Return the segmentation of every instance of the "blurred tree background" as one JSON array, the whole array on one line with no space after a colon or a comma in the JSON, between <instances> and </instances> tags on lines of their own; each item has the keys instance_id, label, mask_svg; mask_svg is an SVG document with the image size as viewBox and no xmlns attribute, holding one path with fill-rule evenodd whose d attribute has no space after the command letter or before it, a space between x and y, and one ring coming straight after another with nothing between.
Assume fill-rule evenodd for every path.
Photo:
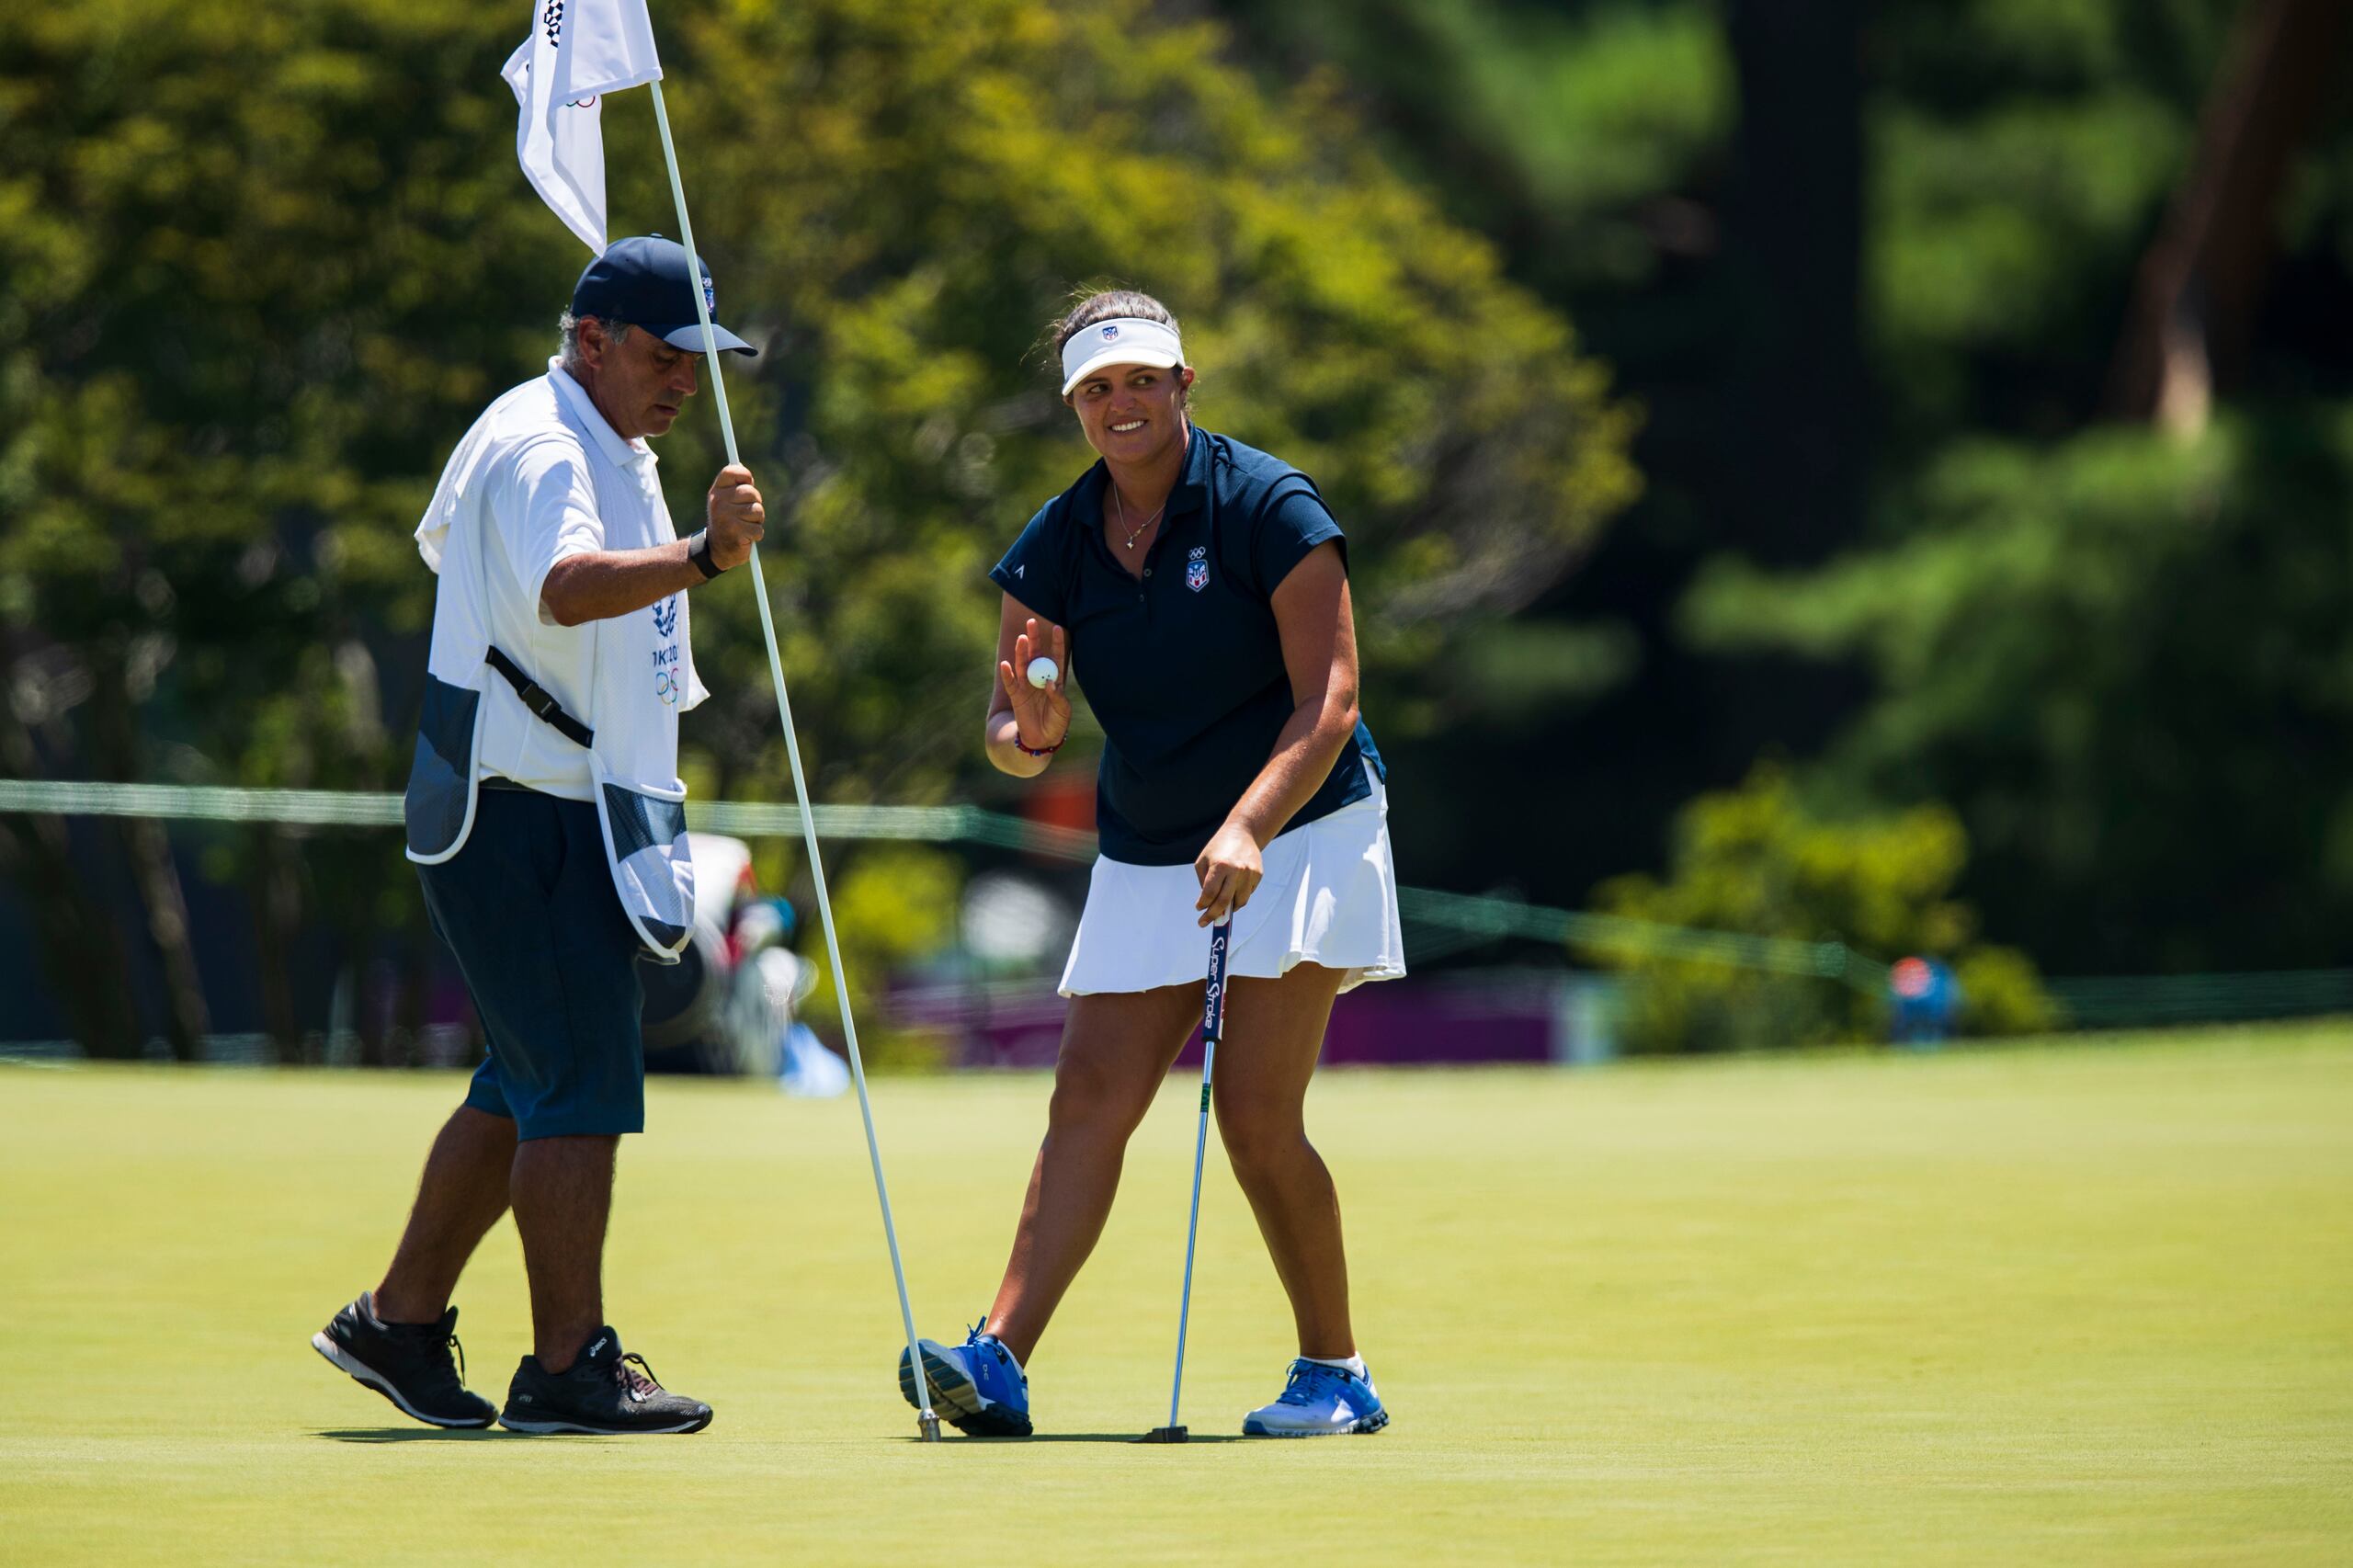
<instances>
[{"instance_id":1,"label":"blurred tree background","mask_svg":"<svg viewBox=\"0 0 2353 1568\"><path fill-rule=\"evenodd\" d=\"M1961 886L1991 930L2061 972L2344 964L2353 858L2353 59L2337 0L1230 0L1270 71L1339 70L1401 164L1503 246L1509 272L1566 312L1643 409L1643 494L1582 569L1499 634L1586 682L1554 687L1542 719L1469 706L1442 745L1399 755L1401 849L1415 873L1572 902L1599 879L1663 858L1677 811L1773 756L1795 764L1791 785L1833 817L1948 803L1972 846ZM1478 778L1483 811L1450 810L1462 778Z\"/></svg>"},{"instance_id":2,"label":"blurred tree background","mask_svg":"<svg viewBox=\"0 0 2353 1568\"><path fill-rule=\"evenodd\" d=\"M1121 276L1166 294L1191 324L1203 414L1313 471L1358 538L1376 671L1431 662L1556 583L1635 491L1631 420L1557 312L1502 277L1495 251L1380 162L1324 85L1273 91L1225 59L1226 33L1142 6L833 4L659 7L699 232L736 321L767 350L737 389L745 450L783 520L771 577L816 797L923 803L996 787L975 746L996 610L984 569L1088 456L1033 349L1076 280ZM0 117L11 155L0 189L0 568L10 696L0 744L17 776L396 789L413 731L432 585L407 538L443 456L490 396L540 369L582 255L520 183L500 63L525 17L463 4L341 0L260 17L235 4L96 0L0 19ZM126 823L109 846L144 916L145 951L126 950L62 823L0 826L0 854L26 896L75 1034L109 1054L137 1049L133 959L166 976L167 1036L185 1055L209 1024L179 871L155 824ZM346 956L390 931L423 949L413 874L378 842L260 829L210 843L204 867L248 890L263 1015L286 1052L299 1048L303 931L333 925ZM779 798L789 786L752 604L738 585L704 598L698 653L716 699L688 722L689 776L709 794ZM615 233L674 227L646 94L617 97L605 116ZM673 510L691 525L720 447L707 415L662 447Z\"/></svg>"},{"instance_id":3,"label":"blurred tree background","mask_svg":"<svg viewBox=\"0 0 2353 1568\"><path fill-rule=\"evenodd\" d=\"M818 799L1016 802L974 747L995 604L982 572L1087 456L1035 354L1040 328L1074 283L1111 277L1161 292L1186 321L1205 420L1313 472L1356 539L1370 716L1392 757L1404 880L1579 905L1606 880L1669 868L1675 883L1617 882L1600 896L1627 912L1694 881L1693 824L1767 757L1788 824L1938 824L1920 884L2051 971L2339 964L2353 899L2353 120L2342 6L2331 0L1137 0L1090 7L1016 0L655 0L689 191L729 315L767 350L732 386L745 449L785 522L768 574ZM0 767L9 776L393 789L404 773L432 587L407 538L442 459L483 402L540 368L582 253L524 185L499 66L525 15L454 0L336 0L258 11L223 0L85 0L0 10ZM182 864L157 826L3 817L0 851L68 1029L113 1054L160 1032L184 1051L224 1012L256 1016L291 1056L342 957L391 950L360 1021L415 1012L429 948L409 869L373 837L222 828ZM698 601L698 656L717 698L688 722L688 776L701 793L781 799L788 786L751 603L733 585ZM605 113L615 234L672 226L645 94L620 95ZM189 930L188 869L241 892L256 973L220 974ZM686 522L719 455L715 422L696 413L661 447L673 510ZM846 856L844 903L886 911L911 862ZM1711 904L1713 917L1767 933L1817 928L1819 911Z\"/></svg>"}]
</instances>

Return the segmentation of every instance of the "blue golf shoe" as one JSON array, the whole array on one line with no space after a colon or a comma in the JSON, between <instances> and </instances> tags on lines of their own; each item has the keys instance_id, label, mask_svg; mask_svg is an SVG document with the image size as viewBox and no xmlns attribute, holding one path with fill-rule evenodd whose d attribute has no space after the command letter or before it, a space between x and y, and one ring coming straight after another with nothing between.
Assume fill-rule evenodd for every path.
<instances>
[{"instance_id":1,"label":"blue golf shoe","mask_svg":"<svg viewBox=\"0 0 2353 1568\"><path fill-rule=\"evenodd\" d=\"M951 1347L926 1338L918 1342L936 1414L968 1437L1027 1437L1032 1434L1026 1374L1012 1353L998 1339L975 1326L961 1346ZM919 1405L908 1351L900 1351L899 1380L902 1392L911 1405Z\"/></svg>"},{"instance_id":2,"label":"blue golf shoe","mask_svg":"<svg viewBox=\"0 0 2353 1568\"><path fill-rule=\"evenodd\" d=\"M1247 1414L1242 1426L1245 1437L1307 1437L1376 1432L1388 1424L1390 1417L1369 1377L1360 1377L1346 1369L1301 1358L1291 1362L1286 1388L1277 1401Z\"/></svg>"}]
</instances>

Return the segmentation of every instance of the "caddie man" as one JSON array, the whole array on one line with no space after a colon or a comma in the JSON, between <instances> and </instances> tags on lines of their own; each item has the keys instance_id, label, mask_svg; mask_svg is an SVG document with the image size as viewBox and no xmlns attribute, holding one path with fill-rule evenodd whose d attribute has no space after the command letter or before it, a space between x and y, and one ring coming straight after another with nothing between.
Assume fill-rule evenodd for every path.
<instances>
[{"instance_id":1,"label":"caddie man","mask_svg":"<svg viewBox=\"0 0 2353 1568\"><path fill-rule=\"evenodd\" d=\"M480 416L449 460L415 540L438 583L426 693L405 805L409 858L418 863L430 923L455 954L488 1040L488 1058L433 1144L407 1226L381 1283L341 1310L312 1343L328 1360L418 1420L447 1427L504 1426L525 1433L686 1433L710 1424L710 1406L665 1391L603 1317L601 1261L619 1137L644 1127L638 960L674 962L691 926L692 885L676 765L677 717L705 697L691 659L688 593L745 561L763 534L764 506L748 470L731 464L710 484L705 528L681 540L666 510L649 439L667 432L697 389L705 340L693 291L699 281L716 347L749 355L753 347L716 323L716 294L707 267L697 281L684 247L657 236L613 244L580 275L548 373L506 392ZM450 1295L475 1246L511 1204L528 1272L535 1343L516 1371L502 1411L463 1387Z\"/></svg>"}]
</instances>

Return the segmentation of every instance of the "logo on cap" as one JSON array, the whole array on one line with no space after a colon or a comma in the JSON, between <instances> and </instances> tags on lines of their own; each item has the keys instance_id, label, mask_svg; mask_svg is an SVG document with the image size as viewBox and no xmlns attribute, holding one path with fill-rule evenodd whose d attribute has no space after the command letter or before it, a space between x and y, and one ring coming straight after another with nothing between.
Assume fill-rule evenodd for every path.
<instances>
[{"instance_id":1,"label":"logo on cap","mask_svg":"<svg viewBox=\"0 0 2353 1568\"><path fill-rule=\"evenodd\" d=\"M1115 340L1119 336L1120 329L1116 324L1105 325L1102 329L1102 338L1106 341Z\"/></svg>"},{"instance_id":2,"label":"logo on cap","mask_svg":"<svg viewBox=\"0 0 2353 1568\"><path fill-rule=\"evenodd\" d=\"M707 309L715 316L717 312L715 285L715 280L708 276L703 278L703 291Z\"/></svg>"}]
</instances>

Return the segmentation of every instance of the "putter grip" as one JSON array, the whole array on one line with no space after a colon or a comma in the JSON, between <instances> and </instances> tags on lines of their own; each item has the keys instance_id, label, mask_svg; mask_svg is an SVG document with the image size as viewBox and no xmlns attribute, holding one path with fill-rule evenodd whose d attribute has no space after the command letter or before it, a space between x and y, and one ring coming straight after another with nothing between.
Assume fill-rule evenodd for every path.
<instances>
[{"instance_id":1,"label":"putter grip","mask_svg":"<svg viewBox=\"0 0 2353 1568\"><path fill-rule=\"evenodd\" d=\"M1203 1032L1205 1042L1214 1042L1221 1038L1226 983L1226 968L1230 939L1230 920L1220 924L1212 929L1206 984Z\"/></svg>"}]
</instances>

